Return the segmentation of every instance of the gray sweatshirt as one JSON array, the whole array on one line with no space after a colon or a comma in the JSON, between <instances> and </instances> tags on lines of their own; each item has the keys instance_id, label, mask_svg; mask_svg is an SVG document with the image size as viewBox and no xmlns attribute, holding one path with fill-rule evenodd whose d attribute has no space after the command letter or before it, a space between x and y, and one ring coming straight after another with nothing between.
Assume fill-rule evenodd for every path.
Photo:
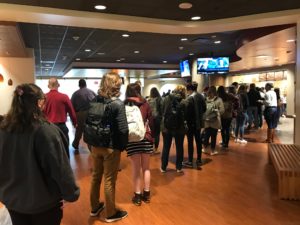
<instances>
[{"instance_id":1,"label":"gray sweatshirt","mask_svg":"<svg viewBox=\"0 0 300 225\"><path fill-rule=\"evenodd\" d=\"M4 203L8 209L23 213L33 214L45 211L59 205L62 199L71 202L76 201L79 197L80 191L75 182L74 176L67 157L65 149L68 145L57 127L52 124L46 123L42 123L33 132L15 133L9 133L0 129L0 201Z\"/></svg>"}]
</instances>

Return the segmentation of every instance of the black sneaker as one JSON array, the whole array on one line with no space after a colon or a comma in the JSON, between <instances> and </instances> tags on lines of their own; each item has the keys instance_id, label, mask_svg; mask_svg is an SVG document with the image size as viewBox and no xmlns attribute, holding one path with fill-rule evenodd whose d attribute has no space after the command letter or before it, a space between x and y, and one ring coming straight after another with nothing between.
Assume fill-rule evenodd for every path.
<instances>
[{"instance_id":1,"label":"black sneaker","mask_svg":"<svg viewBox=\"0 0 300 225\"><path fill-rule=\"evenodd\" d=\"M128 216L128 213L125 211L118 210L114 215L106 218L105 217L105 221L108 223L120 220Z\"/></svg>"},{"instance_id":2,"label":"black sneaker","mask_svg":"<svg viewBox=\"0 0 300 225\"><path fill-rule=\"evenodd\" d=\"M105 207L104 203L102 201L101 203L100 201L99 206L96 210L92 210L90 213L90 216L95 217L99 215L103 210Z\"/></svg>"},{"instance_id":3,"label":"black sneaker","mask_svg":"<svg viewBox=\"0 0 300 225\"><path fill-rule=\"evenodd\" d=\"M193 163L188 161L183 162L182 164L184 167L193 168Z\"/></svg>"}]
</instances>

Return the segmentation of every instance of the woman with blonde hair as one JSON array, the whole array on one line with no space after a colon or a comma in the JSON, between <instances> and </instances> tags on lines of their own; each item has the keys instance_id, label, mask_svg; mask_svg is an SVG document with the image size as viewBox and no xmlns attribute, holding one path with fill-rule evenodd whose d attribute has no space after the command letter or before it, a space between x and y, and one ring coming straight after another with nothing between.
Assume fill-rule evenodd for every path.
<instances>
[{"instance_id":1,"label":"woman with blonde hair","mask_svg":"<svg viewBox=\"0 0 300 225\"><path fill-rule=\"evenodd\" d=\"M98 95L93 101L100 102L108 105L107 106L109 111L109 123L112 134L111 137L111 141L108 147L101 147L91 146L91 154L93 162L93 170L90 195L91 209L90 216L98 216L100 212L104 209L104 202L100 202L100 189L102 178L104 176L104 191L106 203L105 207L106 209L106 215L105 222L113 222L121 219L127 216L127 212L117 209L115 205L115 188L120 161L121 151L125 150L128 139L128 126L126 116L124 103L119 98L122 81L119 75L114 73L108 73L102 78Z\"/></svg>"},{"instance_id":2,"label":"woman with blonde hair","mask_svg":"<svg viewBox=\"0 0 300 225\"><path fill-rule=\"evenodd\" d=\"M184 136L187 130L187 126L185 116L185 104L183 100L186 98L186 87L182 85L178 85L171 94L166 97L163 102L162 112L163 112L162 128L163 142L163 147L161 159L161 167L160 169L162 173L165 173L168 165L169 154L173 136L175 140L176 150L176 170L178 173L182 173L183 151L183 146Z\"/></svg>"}]
</instances>

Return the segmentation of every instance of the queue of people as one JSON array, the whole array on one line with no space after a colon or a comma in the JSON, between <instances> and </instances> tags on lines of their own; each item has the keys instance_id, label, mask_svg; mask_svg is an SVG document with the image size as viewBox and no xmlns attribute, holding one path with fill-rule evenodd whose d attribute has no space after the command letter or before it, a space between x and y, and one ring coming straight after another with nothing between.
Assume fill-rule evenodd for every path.
<instances>
[{"instance_id":1,"label":"queue of people","mask_svg":"<svg viewBox=\"0 0 300 225\"><path fill-rule=\"evenodd\" d=\"M65 123L68 114L71 118L72 124L76 128L75 137L72 143L73 148L78 150L80 141L89 111L90 102L100 102L107 105L109 112L108 121L111 140L107 146L91 146L91 156L93 164L90 194L91 217L98 216L105 208L106 214L105 222L113 222L124 218L128 215L126 211L117 208L115 200L116 184L121 157L121 152L125 150L131 162L132 168L132 180L133 192L132 203L139 206L143 203L150 203L150 186L151 176L150 169L151 155L160 154L159 145L161 132L163 141L161 152L161 164L160 171L165 174L168 169L169 155L173 137L175 142L176 156L176 173L183 173L183 167L194 167L194 138L196 145L196 158L195 162L198 169L203 165L202 152L213 156L219 154L216 141L219 129L221 133L221 149L228 150L231 130L234 130L234 142L242 144L248 143L244 137L244 129L257 129L262 126L262 113L266 121L268 127L266 143L274 142L274 130L277 126L280 113L278 108L280 103L279 92L273 90L272 84L266 84L265 93L251 84L248 93L246 85L240 85L237 90L235 83L228 88L211 86L206 88L205 95L201 94L197 91L198 84L194 82L189 83L185 86L179 85L162 98L157 89L152 87L148 101L142 96L140 83L127 84L125 102L119 99L122 82L121 77L114 73L109 73L103 76L97 95L87 87L84 79L79 80L80 89L75 92L70 100L67 95L58 92L59 84L56 78L49 79L49 93L44 94L40 88L33 84L22 84L15 88L11 109L0 121L0 199L6 206L10 214L13 224L45 224L58 225L61 221L64 202L75 202L79 197L80 190L76 183L69 161L69 146L68 129ZM129 135L130 131L128 126L126 106L137 106L142 119L142 126L145 130L141 140L129 141ZM186 134L188 145L188 158L184 162L184 140ZM105 205L100 199L100 188L103 178L104 184Z\"/></svg>"}]
</instances>

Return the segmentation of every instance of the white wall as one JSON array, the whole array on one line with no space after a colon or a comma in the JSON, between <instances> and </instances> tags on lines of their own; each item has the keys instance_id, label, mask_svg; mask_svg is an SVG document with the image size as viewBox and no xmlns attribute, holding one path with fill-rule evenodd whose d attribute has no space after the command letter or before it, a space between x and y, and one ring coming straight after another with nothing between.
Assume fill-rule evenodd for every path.
<instances>
[{"instance_id":1,"label":"white wall","mask_svg":"<svg viewBox=\"0 0 300 225\"><path fill-rule=\"evenodd\" d=\"M186 84L184 80L180 78L161 78L159 79L149 79L144 81L143 96L149 96L151 88L156 87L162 96L163 92L165 92L165 93L169 91L167 90L174 90L176 86L180 84L184 85Z\"/></svg>"},{"instance_id":2,"label":"white wall","mask_svg":"<svg viewBox=\"0 0 300 225\"><path fill-rule=\"evenodd\" d=\"M13 95L13 91L14 91L17 85L24 83L34 83L35 79L34 74L34 57L26 58L1 57L0 58L0 72L4 78L4 82L0 84L0 114L6 114L10 108ZM10 78L13 82L13 86L8 86L8 81Z\"/></svg>"}]
</instances>

